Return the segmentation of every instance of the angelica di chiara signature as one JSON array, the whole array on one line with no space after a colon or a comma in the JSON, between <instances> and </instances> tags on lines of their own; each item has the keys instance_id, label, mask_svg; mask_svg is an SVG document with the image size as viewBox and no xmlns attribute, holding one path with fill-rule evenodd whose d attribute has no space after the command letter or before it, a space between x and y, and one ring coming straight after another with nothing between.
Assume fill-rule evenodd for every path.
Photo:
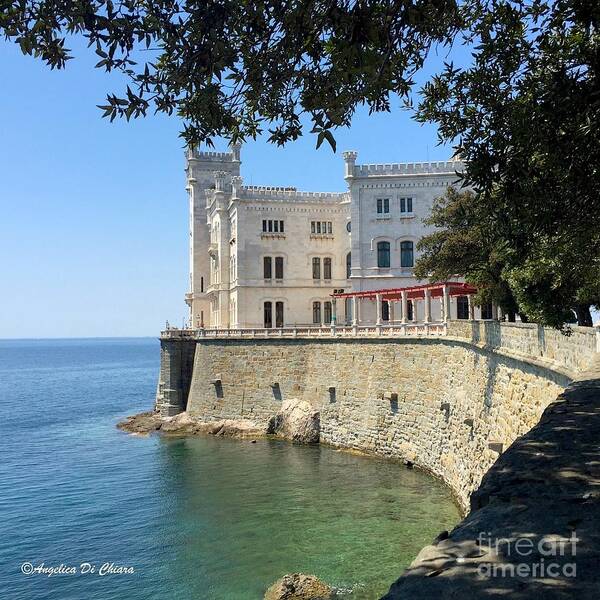
<instances>
[{"instance_id":1,"label":"angelica di chiara signature","mask_svg":"<svg viewBox=\"0 0 600 600\"><path fill-rule=\"evenodd\" d=\"M50 565L43 562L36 564L29 562L25 562L21 564L20 570L23 574L28 576L33 575L40 575L50 577L64 575L95 575L99 576L116 575L131 575L135 573L135 567L111 562L105 562L101 564L97 564L88 562L83 562L77 565L67 564L62 563L58 564Z\"/></svg>"}]
</instances>

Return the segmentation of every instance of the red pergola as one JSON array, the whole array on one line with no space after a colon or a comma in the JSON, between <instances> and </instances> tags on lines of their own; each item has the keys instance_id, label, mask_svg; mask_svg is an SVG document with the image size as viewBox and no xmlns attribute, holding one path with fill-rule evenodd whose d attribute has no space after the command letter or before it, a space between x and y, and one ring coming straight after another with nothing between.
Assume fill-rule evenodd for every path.
<instances>
[{"instance_id":1,"label":"red pergola","mask_svg":"<svg viewBox=\"0 0 600 600\"><path fill-rule=\"evenodd\" d=\"M457 282L442 282L399 288L381 289L364 291L337 293L331 295L336 298L370 298L375 299L380 295L382 300L389 301L394 301L401 300L403 291L406 295L406 298L410 300L415 299L424 299L427 289L431 298L443 297L445 287L446 293L450 296L458 296L473 295L477 292L477 288L469 284Z\"/></svg>"}]
</instances>

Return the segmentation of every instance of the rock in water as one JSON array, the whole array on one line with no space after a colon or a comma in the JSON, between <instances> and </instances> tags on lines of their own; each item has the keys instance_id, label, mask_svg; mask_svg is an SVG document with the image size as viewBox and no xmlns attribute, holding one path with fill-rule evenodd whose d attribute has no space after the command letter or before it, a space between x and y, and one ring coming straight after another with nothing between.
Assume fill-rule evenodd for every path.
<instances>
[{"instance_id":1,"label":"rock in water","mask_svg":"<svg viewBox=\"0 0 600 600\"><path fill-rule=\"evenodd\" d=\"M165 419L161 427L161 432L166 433L179 434L183 435L186 434L194 434L200 432L200 425L197 420L193 418L186 412L183 412L168 419Z\"/></svg>"},{"instance_id":2,"label":"rock in water","mask_svg":"<svg viewBox=\"0 0 600 600\"><path fill-rule=\"evenodd\" d=\"M124 421L117 424L118 428L129 433L142 434L146 434L161 429L162 421L159 414L152 411L150 411L127 417Z\"/></svg>"},{"instance_id":3,"label":"rock in water","mask_svg":"<svg viewBox=\"0 0 600 600\"><path fill-rule=\"evenodd\" d=\"M315 443L319 441L320 429L320 413L308 402L295 399L283 400L281 408L276 416L272 417L269 423L269 427L268 432L299 443Z\"/></svg>"},{"instance_id":4,"label":"rock in water","mask_svg":"<svg viewBox=\"0 0 600 600\"><path fill-rule=\"evenodd\" d=\"M286 575L280 579L269 588L265 594L264 600L333 600L335 597L335 590L314 576L300 573L295 573Z\"/></svg>"}]
</instances>

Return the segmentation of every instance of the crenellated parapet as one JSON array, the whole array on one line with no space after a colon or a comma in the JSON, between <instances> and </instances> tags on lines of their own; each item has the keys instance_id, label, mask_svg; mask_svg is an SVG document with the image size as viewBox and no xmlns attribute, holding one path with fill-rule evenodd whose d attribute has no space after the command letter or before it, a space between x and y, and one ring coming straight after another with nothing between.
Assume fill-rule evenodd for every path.
<instances>
[{"instance_id":1,"label":"crenellated parapet","mask_svg":"<svg viewBox=\"0 0 600 600\"><path fill-rule=\"evenodd\" d=\"M273 187L251 186L242 186L239 190L238 194L240 199L245 200L259 200L278 201L285 202L289 201L298 202L323 202L340 203L345 201L349 201L349 195L346 193L316 192L299 191L293 187Z\"/></svg>"},{"instance_id":2,"label":"crenellated parapet","mask_svg":"<svg viewBox=\"0 0 600 600\"><path fill-rule=\"evenodd\" d=\"M194 160L206 162L214 162L218 163L223 162L240 162L240 145L231 146L231 151L224 152L210 151L201 151L196 147L188 147L186 157L188 160Z\"/></svg>"},{"instance_id":3,"label":"crenellated parapet","mask_svg":"<svg viewBox=\"0 0 600 600\"><path fill-rule=\"evenodd\" d=\"M428 162L397 163L353 165L352 177L391 176L407 176L430 175L453 174L462 171L463 167L463 162L458 160L452 160L448 161Z\"/></svg>"}]
</instances>

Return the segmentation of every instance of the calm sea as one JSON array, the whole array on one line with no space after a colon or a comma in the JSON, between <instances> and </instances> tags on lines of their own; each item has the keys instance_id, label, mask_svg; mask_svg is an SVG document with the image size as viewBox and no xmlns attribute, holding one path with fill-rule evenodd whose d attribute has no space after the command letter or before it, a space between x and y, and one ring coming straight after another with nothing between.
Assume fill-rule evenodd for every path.
<instances>
[{"instance_id":1,"label":"calm sea","mask_svg":"<svg viewBox=\"0 0 600 600\"><path fill-rule=\"evenodd\" d=\"M154 339L90 339L74 340L0 341L0 400L3 447L0 463L0 597L12 600L177 599L259 600L268 586L286 572L311 572L330 583L353 591L351 599L379 598L425 543L458 521L458 513L443 485L420 473L388 461L360 457L322 447L302 447L275 441L248 442L208 437L173 439L128 436L114 428L119 418L152 407L158 370L159 344ZM22 573L32 569L62 566L76 574ZM99 573L103 565L111 563L134 573ZM81 573L82 562L95 566L94 572Z\"/></svg>"}]
</instances>

